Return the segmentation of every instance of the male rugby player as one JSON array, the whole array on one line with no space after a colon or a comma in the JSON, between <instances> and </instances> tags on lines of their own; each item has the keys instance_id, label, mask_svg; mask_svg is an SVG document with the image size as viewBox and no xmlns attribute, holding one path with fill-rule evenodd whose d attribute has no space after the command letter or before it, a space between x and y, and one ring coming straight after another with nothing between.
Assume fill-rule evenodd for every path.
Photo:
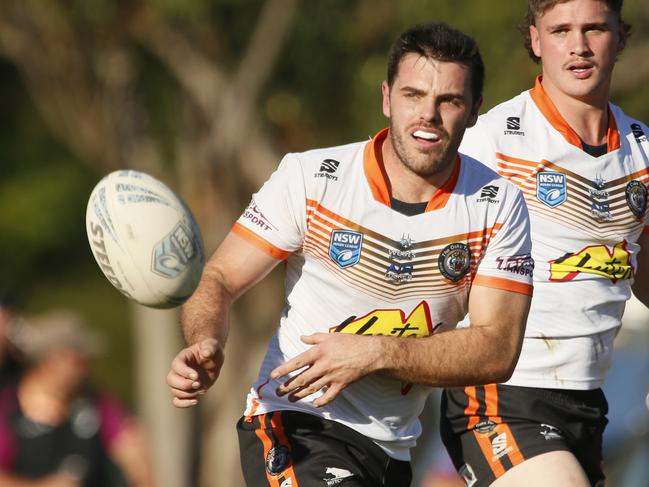
<instances>
[{"instance_id":1,"label":"male rugby player","mask_svg":"<svg viewBox=\"0 0 649 487\"><path fill-rule=\"evenodd\" d=\"M391 125L368 141L285 156L275 172L257 194L207 264L200 285L182 311L182 326L188 346L175 357L167 379L177 407L192 407L218 377L228 333L228 310L234 300L268 273L279 261L286 261L286 306L238 425L242 465L248 486L408 486L411 479L409 452L421 430L418 417L431 386L446 386L503 381L510 376L519 353L531 292L531 262L527 210L520 191L484 165L456 153L465 129L475 122L480 107L484 70L478 47L472 39L445 24L435 23L413 28L401 35L390 50L387 81L382 83L383 111ZM472 327L456 330L456 325L468 311ZM530 273L508 268L511 258Z\"/></svg>"},{"instance_id":2,"label":"male rugby player","mask_svg":"<svg viewBox=\"0 0 649 487\"><path fill-rule=\"evenodd\" d=\"M625 45L630 27L621 18L622 0L529 0L525 36L530 54L543 68L533 88L481 115L476 126L466 133L460 151L481 160L521 188L531 215L535 290L520 358L512 378L504 384L446 389L444 402L443 439L458 469L468 485L581 487L588 485L603 485L602 456L602 434L606 424L607 404L601 388L611 362L614 339L620 327L625 303L632 293L649 305L647 205L649 130L608 101L614 64Z\"/></svg>"}]
</instances>

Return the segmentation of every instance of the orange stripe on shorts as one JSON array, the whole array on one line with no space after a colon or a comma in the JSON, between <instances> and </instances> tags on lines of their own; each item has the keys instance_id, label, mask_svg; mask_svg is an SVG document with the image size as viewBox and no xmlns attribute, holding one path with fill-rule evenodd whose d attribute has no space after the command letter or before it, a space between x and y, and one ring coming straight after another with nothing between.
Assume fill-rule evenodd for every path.
<instances>
[{"instance_id":1,"label":"orange stripe on shorts","mask_svg":"<svg viewBox=\"0 0 649 487\"><path fill-rule=\"evenodd\" d=\"M464 391L468 399L468 404L465 410L464 409L464 414L470 418L467 428L472 429L478 422L478 416L476 415L479 405L476 392L476 386L469 386L465 387Z\"/></svg>"},{"instance_id":2,"label":"orange stripe on shorts","mask_svg":"<svg viewBox=\"0 0 649 487\"><path fill-rule=\"evenodd\" d=\"M269 436L266 431L266 422L267 414L262 414L258 416L260 425L254 432L261 441L263 445L263 463L265 464L266 459L270 450L272 447L272 440ZM279 483L278 478L271 476L266 470L266 476L270 487L280 487Z\"/></svg>"}]
</instances>

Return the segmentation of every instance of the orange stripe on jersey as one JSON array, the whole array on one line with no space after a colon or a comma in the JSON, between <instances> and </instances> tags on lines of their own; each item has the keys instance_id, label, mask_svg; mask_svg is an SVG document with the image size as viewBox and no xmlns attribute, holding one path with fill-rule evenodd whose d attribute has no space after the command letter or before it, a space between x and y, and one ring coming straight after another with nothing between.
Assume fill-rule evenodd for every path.
<instances>
[{"instance_id":1,"label":"orange stripe on jersey","mask_svg":"<svg viewBox=\"0 0 649 487\"><path fill-rule=\"evenodd\" d=\"M473 430L473 433L482 452L488 465L489 465L496 478L498 478L505 473L505 469L500 460L494 456L493 451L492 444L489 436L478 433L477 430Z\"/></svg>"},{"instance_id":2,"label":"orange stripe on jersey","mask_svg":"<svg viewBox=\"0 0 649 487\"><path fill-rule=\"evenodd\" d=\"M267 457L269 452L272 447L272 439L268 435L266 431L266 424L267 414L263 414L258 416L260 427L255 430L255 433L262 443L263 447L263 463ZM271 476L266 470L266 476L270 487L280 487L279 483L278 478Z\"/></svg>"},{"instance_id":3,"label":"orange stripe on jersey","mask_svg":"<svg viewBox=\"0 0 649 487\"><path fill-rule=\"evenodd\" d=\"M468 404L463 413L470 418L468 424L467 429L472 429L479 422L479 418L476 414L479 406L479 402L477 398L476 386L469 386L465 387L464 391L467 396L468 400Z\"/></svg>"},{"instance_id":4,"label":"orange stripe on jersey","mask_svg":"<svg viewBox=\"0 0 649 487\"><path fill-rule=\"evenodd\" d=\"M236 222L231 229L231 232L239 236L277 260L286 260L292 253L284 250L283 250L273 245L241 224Z\"/></svg>"},{"instance_id":5,"label":"orange stripe on jersey","mask_svg":"<svg viewBox=\"0 0 649 487\"><path fill-rule=\"evenodd\" d=\"M273 431L279 443L291 450L291 446L285 434L283 426L281 411L277 411L272 414L270 421ZM290 483L291 487L299 487L299 484L292 463L282 472L281 477L283 478L282 483L284 483L286 479L291 478L292 483Z\"/></svg>"},{"instance_id":6,"label":"orange stripe on jersey","mask_svg":"<svg viewBox=\"0 0 649 487\"><path fill-rule=\"evenodd\" d=\"M543 88L542 81L542 76L538 76L534 87L529 92L532 99L549 123L559 132L560 132L567 142L581 149L583 148L583 144L580 138L577 134L562 116ZM608 114L607 148L609 152L620 148L620 143L616 121L609 107Z\"/></svg>"},{"instance_id":7,"label":"orange stripe on jersey","mask_svg":"<svg viewBox=\"0 0 649 487\"><path fill-rule=\"evenodd\" d=\"M525 295L532 296L533 292L533 286L529 284L503 278L477 275L473 281L473 285L481 286L519 293Z\"/></svg>"}]
</instances>

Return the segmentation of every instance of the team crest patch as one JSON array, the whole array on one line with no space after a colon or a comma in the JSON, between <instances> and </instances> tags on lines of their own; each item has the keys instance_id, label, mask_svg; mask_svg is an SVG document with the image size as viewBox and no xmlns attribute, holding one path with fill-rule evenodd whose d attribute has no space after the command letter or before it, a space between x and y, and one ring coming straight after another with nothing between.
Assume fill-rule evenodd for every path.
<instances>
[{"instance_id":1,"label":"team crest patch","mask_svg":"<svg viewBox=\"0 0 649 487\"><path fill-rule=\"evenodd\" d=\"M354 231L342 230L334 230L332 233L329 246L329 256L340 268L346 268L354 265L359 262L362 250L363 234Z\"/></svg>"},{"instance_id":2,"label":"team crest patch","mask_svg":"<svg viewBox=\"0 0 649 487\"><path fill-rule=\"evenodd\" d=\"M466 275L470 268L470 257L471 255L469 246L464 243L454 243L445 247L440 254L438 261L438 266L441 273L444 277L454 282L458 281Z\"/></svg>"},{"instance_id":3,"label":"team crest patch","mask_svg":"<svg viewBox=\"0 0 649 487\"><path fill-rule=\"evenodd\" d=\"M644 216L647 206L647 199L648 191L645 185L639 181L633 180L628 183L625 189L625 194L627 203L631 211L637 218L641 218Z\"/></svg>"},{"instance_id":4,"label":"team crest patch","mask_svg":"<svg viewBox=\"0 0 649 487\"><path fill-rule=\"evenodd\" d=\"M282 445L277 445L270 449L266 458L266 469L269 474L273 476L276 476L282 473L291 463L290 452L288 448Z\"/></svg>"},{"instance_id":5,"label":"team crest patch","mask_svg":"<svg viewBox=\"0 0 649 487\"><path fill-rule=\"evenodd\" d=\"M537 183L536 187L537 191L537 199L549 207L554 208L564 203L567 199L567 184L565 174L557 172L544 171L537 174Z\"/></svg>"}]
</instances>

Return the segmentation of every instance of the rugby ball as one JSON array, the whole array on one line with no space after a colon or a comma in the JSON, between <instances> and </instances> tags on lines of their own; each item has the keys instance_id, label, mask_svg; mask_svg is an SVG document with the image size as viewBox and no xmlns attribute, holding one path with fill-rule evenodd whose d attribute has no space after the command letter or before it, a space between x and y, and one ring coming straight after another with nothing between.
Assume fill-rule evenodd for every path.
<instances>
[{"instance_id":1,"label":"rugby ball","mask_svg":"<svg viewBox=\"0 0 649 487\"><path fill-rule=\"evenodd\" d=\"M162 182L147 174L133 170L119 170L106 175L93 189L88 202L86 214L86 227L89 243L96 261L108 281L125 296L145 306L156 308L170 308L180 305L189 298L197 286L201 276L205 260L201 234L190 210L178 196Z\"/></svg>"}]
</instances>

